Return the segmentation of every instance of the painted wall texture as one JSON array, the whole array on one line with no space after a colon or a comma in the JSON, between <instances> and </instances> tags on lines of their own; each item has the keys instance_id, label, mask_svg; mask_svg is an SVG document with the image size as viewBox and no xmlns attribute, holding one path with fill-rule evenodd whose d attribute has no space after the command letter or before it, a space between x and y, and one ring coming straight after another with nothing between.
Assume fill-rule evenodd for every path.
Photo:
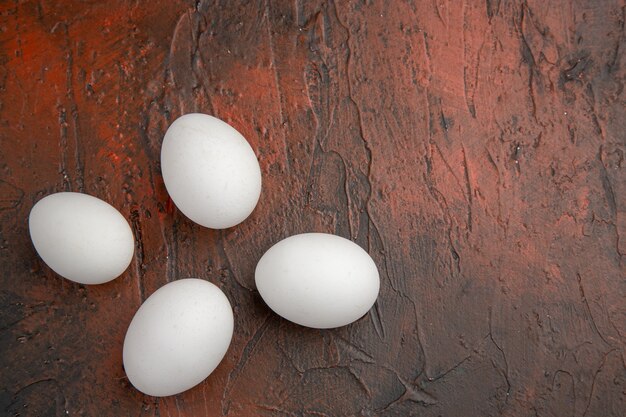
<instances>
[{"instance_id":1,"label":"painted wall texture","mask_svg":"<svg viewBox=\"0 0 626 417\"><path fill-rule=\"evenodd\" d=\"M598 416L623 416L626 409L626 62L625 3L617 0L301 1L27 1L3 1L0 15L0 414L10 416L388 416ZM236 334L224 361L206 381L182 395L160 399L144 396L130 386L121 364L122 343L129 321L143 300L168 281L199 276L220 286L234 305ZM372 255L381 272L381 292L375 308L355 324L321 332L293 325L272 313L261 300L254 284L254 266L266 249L285 236L310 231L334 233L354 240ZM223 231L204 229L185 218L169 200L160 174L159 155L163 134L173 119L188 112L204 112L221 118L243 133L257 153L263 173L263 193L254 214L240 226ZM72 190L89 193L113 204L129 220L136 237L135 259L125 274L109 284L86 287L58 278L37 256L28 236L27 217L34 203L49 193Z\"/></svg>"}]
</instances>

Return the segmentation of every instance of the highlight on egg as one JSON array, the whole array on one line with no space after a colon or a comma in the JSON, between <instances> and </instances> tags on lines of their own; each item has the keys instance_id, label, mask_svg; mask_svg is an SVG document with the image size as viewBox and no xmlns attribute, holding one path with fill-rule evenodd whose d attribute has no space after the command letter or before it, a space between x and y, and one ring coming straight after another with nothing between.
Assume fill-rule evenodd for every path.
<instances>
[{"instance_id":1,"label":"highlight on egg","mask_svg":"<svg viewBox=\"0 0 626 417\"><path fill-rule=\"evenodd\" d=\"M210 282L195 278L189 278L168 283L149 296L133 317L126 334L123 347L123 360L125 371L132 385L141 392L153 396L169 396L188 390L201 382L211 374L226 354L232 338L234 323L232 308L225 294L216 286Z\"/></svg>"},{"instance_id":2,"label":"highlight on egg","mask_svg":"<svg viewBox=\"0 0 626 417\"><path fill-rule=\"evenodd\" d=\"M134 251L134 239L132 231L127 221L117 209L102 200L86 194L71 192L60 192L45 197L35 204L29 215L29 230L32 242L41 259L56 273L72 281L83 284L100 284L113 280L124 272L131 262Z\"/></svg>"},{"instance_id":3,"label":"highlight on egg","mask_svg":"<svg viewBox=\"0 0 626 417\"><path fill-rule=\"evenodd\" d=\"M257 289L264 300L272 310L284 318L300 325L315 328L333 328L350 324L365 315L375 303L379 292L380 282L378 270L373 260L368 253L355 243L339 236L321 233L306 233L289 237L275 244L260 258L255 271L255 278Z\"/></svg>"},{"instance_id":4,"label":"highlight on egg","mask_svg":"<svg viewBox=\"0 0 626 417\"><path fill-rule=\"evenodd\" d=\"M236 129L219 119L205 114L194 113L181 116L173 122L166 132L161 149L161 171L166 188L173 202L183 214L193 221L208 228L223 229L237 225L246 219L253 211L259 199L261 191L261 171L255 153L244 137Z\"/></svg>"}]
</instances>

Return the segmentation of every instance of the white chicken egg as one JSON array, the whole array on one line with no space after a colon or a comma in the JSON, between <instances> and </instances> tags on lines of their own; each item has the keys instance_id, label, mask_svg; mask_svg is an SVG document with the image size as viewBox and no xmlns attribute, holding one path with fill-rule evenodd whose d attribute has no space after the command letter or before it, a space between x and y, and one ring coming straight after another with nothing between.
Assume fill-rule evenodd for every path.
<instances>
[{"instance_id":1,"label":"white chicken egg","mask_svg":"<svg viewBox=\"0 0 626 417\"><path fill-rule=\"evenodd\" d=\"M127 221L114 207L95 197L85 194L70 192L62 192L47 196L35 204L29 215L29 228L31 239L38 254L48 266L58 274L74 282L85 284L98 284L110 281L122 274L131 262L134 251L134 239L132 231Z\"/></svg>"},{"instance_id":2,"label":"white chicken egg","mask_svg":"<svg viewBox=\"0 0 626 417\"><path fill-rule=\"evenodd\" d=\"M368 312L375 302L378 295L380 283L378 270L372 258L359 246L351 241L335 235L319 233L307 233L289 237L272 246L262 257L258 263L255 273L256 286L263 299L273 311L290 321L305 326L316 328L334 328L354 322Z\"/></svg>"},{"instance_id":3,"label":"white chicken egg","mask_svg":"<svg viewBox=\"0 0 626 417\"><path fill-rule=\"evenodd\" d=\"M243 136L231 126L217 118L205 114L194 113L181 116L173 122L166 132L161 149L161 167L163 179L167 190L173 201L180 211L193 221L205 227L216 229L225 229L240 223L250 215L258 202L261 190L261 173L258 161L252 148Z\"/></svg>"},{"instance_id":4,"label":"white chicken egg","mask_svg":"<svg viewBox=\"0 0 626 417\"><path fill-rule=\"evenodd\" d=\"M123 361L126 373L133 386L143 393L154 396L163 396L174 395L189 389L203 381L218 365L227 351L232 337L234 323L232 310L226 295L216 286L202 279L188 278L169 283L160 288L145 301L133 317L125 337L123 349Z\"/></svg>"}]
</instances>

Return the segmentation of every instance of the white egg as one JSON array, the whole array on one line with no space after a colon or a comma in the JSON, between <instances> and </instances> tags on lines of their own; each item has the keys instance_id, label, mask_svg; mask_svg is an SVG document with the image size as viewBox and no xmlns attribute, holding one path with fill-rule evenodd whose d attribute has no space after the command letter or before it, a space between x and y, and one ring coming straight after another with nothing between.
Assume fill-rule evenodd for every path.
<instances>
[{"instance_id":1,"label":"white egg","mask_svg":"<svg viewBox=\"0 0 626 417\"><path fill-rule=\"evenodd\" d=\"M338 236L320 233L307 233L289 237L277 243L264 254L256 267L255 276L257 288L264 300L274 312L291 321L301 325L316 328L334 328L354 322L368 312L375 302L378 295L380 283L378 270L374 262L367 252L351 241Z\"/></svg>"},{"instance_id":2,"label":"white egg","mask_svg":"<svg viewBox=\"0 0 626 417\"><path fill-rule=\"evenodd\" d=\"M258 161L250 145L240 133L228 124L214 117L203 114L193 113L184 115L175 120L166 132L161 149L161 167L163 179L168 192L176 206L190 219L203 226L216 229L229 228L241 222L249 216L257 204L261 190L261 173Z\"/></svg>"},{"instance_id":3,"label":"white egg","mask_svg":"<svg viewBox=\"0 0 626 417\"><path fill-rule=\"evenodd\" d=\"M31 239L38 254L48 266L58 274L74 282L85 284L98 284L110 281L122 274L131 262L134 251L134 239L132 231L127 221L114 207L95 197L85 194L69 192L62 192L47 196L35 204L29 215L29 228Z\"/></svg>"},{"instance_id":4,"label":"white egg","mask_svg":"<svg viewBox=\"0 0 626 417\"><path fill-rule=\"evenodd\" d=\"M228 299L219 288L207 281L192 278L170 282L152 294L141 306L130 323L124 342L123 351L123 361L126 373L130 381L139 391L152 396L163 396L174 395L189 389L203 381L218 365L227 351L232 337L234 323L232 310Z\"/></svg>"}]
</instances>

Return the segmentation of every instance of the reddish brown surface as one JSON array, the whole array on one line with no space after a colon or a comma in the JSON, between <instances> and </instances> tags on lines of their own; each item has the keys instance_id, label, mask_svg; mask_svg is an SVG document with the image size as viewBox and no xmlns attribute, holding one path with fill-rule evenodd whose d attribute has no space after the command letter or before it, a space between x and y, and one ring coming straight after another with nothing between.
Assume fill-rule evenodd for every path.
<instances>
[{"instance_id":1,"label":"reddish brown surface","mask_svg":"<svg viewBox=\"0 0 626 417\"><path fill-rule=\"evenodd\" d=\"M28 416L548 416L622 416L626 406L626 235L625 112L626 51L623 1L414 1L385 6L372 2L220 2L41 1L3 2L0 20L0 213L1 219L0 414ZM146 397L130 387L121 365L123 334L141 301L166 282L190 276L206 278L224 289L235 309L236 329L232 346L220 367L203 384L179 396L161 399ZM264 251L281 238L304 231L323 231L350 237L369 251L381 270L382 288L376 308L355 324L328 332L297 327L271 313L254 289L253 268ZM240 226L221 232L201 228L183 217L169 201L159 171L159 149L165 129L179 115L193 110L216 115L240 130L257 150L264 176L264 190L255 213ZM28 237L27 218L31 206L45 195L62 190L83 191L104 199L121 210L133 227L137 241L135 260L124 276L106 285L85 287L58 278L38 258Z\"/></svg>"}]
</instances>

